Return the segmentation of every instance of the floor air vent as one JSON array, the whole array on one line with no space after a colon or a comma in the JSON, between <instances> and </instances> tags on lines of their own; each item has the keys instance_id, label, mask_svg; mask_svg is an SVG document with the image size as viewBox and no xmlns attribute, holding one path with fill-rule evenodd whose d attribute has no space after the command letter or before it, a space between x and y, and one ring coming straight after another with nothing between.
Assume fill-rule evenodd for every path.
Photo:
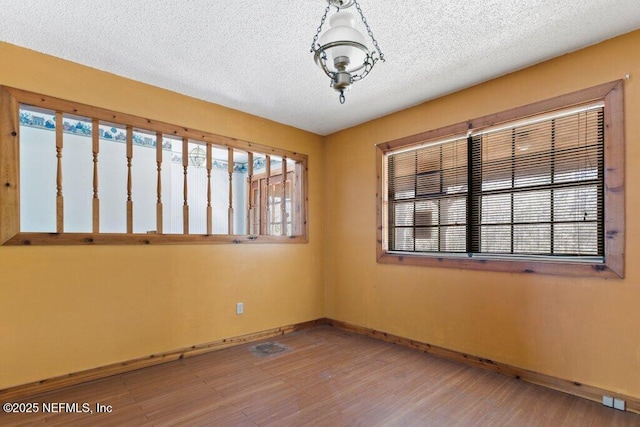
<instances>
[{"instance_id":1,"label":"floor air vent","mask_svg":"<svg viewBox=\"0 0 640 427\"><path fill-rule=\"evenodd\" d=\"M284 352L290 349L286 346L276 342L266 342L254 346L250 349L255 355L261 357L270 356Z\"/></svg>"}]
</instances>

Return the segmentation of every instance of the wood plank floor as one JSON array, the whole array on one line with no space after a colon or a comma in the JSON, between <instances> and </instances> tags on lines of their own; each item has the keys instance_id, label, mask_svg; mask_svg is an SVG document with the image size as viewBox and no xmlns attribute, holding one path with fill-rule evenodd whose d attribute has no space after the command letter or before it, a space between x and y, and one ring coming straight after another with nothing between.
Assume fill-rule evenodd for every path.
<instances>
[{"instance_id":1,"label":"wood plank floor","mask_svg":"<svg viewBox=\"0 0 640 427\"><path fill-rule=\"evenodd\" d=\"M283 352L267 356L255 355L256 342L124 374L23 400L41 404L49 402L88 403L94 412L96 403L113 406L112 413L70 413L0 414L0 425L120 425L285 426L316 425L341 426L640 426L640 416L611 409L596 403L446 360L416 351L326 326L322 326L270 340L288 347Z\"/></svg>"}]
</instances>

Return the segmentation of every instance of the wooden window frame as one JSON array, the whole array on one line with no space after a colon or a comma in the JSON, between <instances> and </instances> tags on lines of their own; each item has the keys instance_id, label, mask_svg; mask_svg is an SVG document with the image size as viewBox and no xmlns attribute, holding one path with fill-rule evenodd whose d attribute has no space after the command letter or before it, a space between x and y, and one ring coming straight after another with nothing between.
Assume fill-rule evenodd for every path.
<instances>
[{"instance_id":1,"label":"wooden window frame","mask_svg":"<svg viewBox=\"0 0 640 427\"><path fill-rule=\"evenodd\" d=\"M259 218L258 222L261 234L267 234L267 231L271 224L282 224L279 222L272 223L268 217L268 212L272 204L269 200L268 195L269 187L275 184L280 184L282 181L282 168L278 169L270 169L269 174L269 186L267 184L267 172L262 173L251 176L251 199L252 206L257 206L257 211L253 213L255 218ZM292 209L290 213L292 217L291 221L286 221L287 223L291 222L292 228L292 232L298 234L300 222L293 220L301 213L301 202L299 199L299 182L296 178L300 176L299 168L301 164L297 164L294 170L288 170L286 182L288 183L289 195L288 200L291 200ZM259 199L261 203L255 204L255 199ZM249 223L253 226L253 219L249 219Z\"/></svg>"},{"instance_id":2,"label":"wooden window frame","mask_svg":"<svg viewBox=\"0 0 640 427\"><path fill-rule=\"evenodd\" d=\"M308 155L276 148L165 123L149 119L65 100L9 87L0 86L0 245L91 245L160 244L269 243L308 243ZM293 231L299 233L291 236L214 234L152 234L133 233L129 226L126 233L106 233L92 232L82 233L60 232L20 232L20 171L19 144L20 132L19 111L22 104L54 111L59 118L64 114L91 118L95 125L96 120L122 125L130 129L141 129L158 134L181 138L185 141L190 139L211 146L241 150L251 154L262 154L296 161L296 172L300 174L301 200L296 207L299 211L299 222ZM156 180L155 174L148 179Z\"/></svg>"},{"instance_id":3,"label":"wooden window frame","mask_svg":"<svg viewBox=\"0 0 640 427\"><path fill-rule=\"evenodd\" d=\"M624 119L623 80L618 80L501 112L376 145L377 189L376 199L377 233L377 263L388 264L454 268L496 271L610 278L624 278L625 217L624 156ZM465 256L452 256L446 253L427 254L399 253L386 252L384 244L387 227L385 223L385 194L388 184L385 180L384 157L387 152L443 139L533 116L596 101L603 101L605 106L604 115L604 171L604 202L605 210L604 233L605 241L604 262L574 262L563 260L509 259L488 256L478 259Z\"/></svg>"}]
</instances>

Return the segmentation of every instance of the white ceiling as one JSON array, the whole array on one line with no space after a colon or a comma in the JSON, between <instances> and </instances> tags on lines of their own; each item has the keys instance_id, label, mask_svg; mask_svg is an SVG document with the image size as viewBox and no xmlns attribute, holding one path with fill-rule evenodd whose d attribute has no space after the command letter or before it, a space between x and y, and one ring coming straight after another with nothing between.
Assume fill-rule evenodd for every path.
<instances>
[{"instance_id":1,"label":"white ceiling","mask_svg":"<svg viewBox=\"0 0 640 427\"><path fill-rule=\"evenodd\" d=\"M387 60L378 64L368 78L353 85L344 106L339 104L337 93L329 88L329 80L316 66L309 50L327 0L136 0L60 0L56 1L0 0L0 40L62 58L324 135L367 121L636 29L640 27L640 0L406 0L400 1L358 0Z\"/></svg>"}]
</instances>

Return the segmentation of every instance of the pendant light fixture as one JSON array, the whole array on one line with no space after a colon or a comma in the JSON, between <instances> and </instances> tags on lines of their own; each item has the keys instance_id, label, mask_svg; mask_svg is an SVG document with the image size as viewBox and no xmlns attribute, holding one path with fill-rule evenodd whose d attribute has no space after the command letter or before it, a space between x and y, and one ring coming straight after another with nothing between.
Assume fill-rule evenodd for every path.
<instances>
[{"instance_id":1,"label":"pendant light fixture","mask_svg":"<svg viewBox=\"0 0 640 427\"><path fill-rule=\"evenodd\" d=\"M325 0L328 4L325 10L313 41L311 48L316 63L331 80L331 87L340 93L339 98L341 105L345 102L344 92L350 88L351 84L365 78L379 60L385 61L384 55L381 51L357 0ZM356 19L353 14L345 10L354 5L366 29L375 49L371 50L367 47L365 36L355 28ZM336 7L336 11L329 19L330 28L321 34L326 19L332 7Z\"/></svg>"}]
</instances>

